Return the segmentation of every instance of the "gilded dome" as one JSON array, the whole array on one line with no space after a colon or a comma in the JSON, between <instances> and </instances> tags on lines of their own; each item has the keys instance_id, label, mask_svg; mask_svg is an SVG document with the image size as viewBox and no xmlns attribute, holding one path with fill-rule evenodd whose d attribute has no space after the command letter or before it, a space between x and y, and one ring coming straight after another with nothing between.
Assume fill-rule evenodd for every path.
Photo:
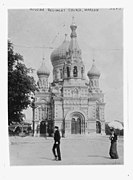
<instances>
[{"instance_id":1,"label":"gilded dome","mask_svg":"<svg viewBox=\"0 0 133 180\"><path fill-rule=\"evenodd\" d=\"M56 62L57 64L58 60L62 59L66 59L66 53L68 50L70 42L65 40L64 40L62 44L52 52L51 56L51 60L52 64Z\"/></svg>"},{"instance_id":2,"label":"gilded dome","mask_svg":"<svg viewBox=\"0 0 133 180\"><path fill-rule=\"evenodd\" d=\"M93 59L93 63L91 68L88 72L88 74L87 72L88 77L95 76L100 76L100 72L99 71L95 65L94 61Z\"/></svg>"},{"instance_id":3,"label":"gilded dome","mask_svg":"<svg viewBox=\"0 0 133 180\"><path fill-rule=\"evenodd\" d=\"M46 66L44 62L44 57L40 68L38 69L37 73L38 77L40 75L45 75L49 76L50 74L50 72Z\"/></svg>"}]
</instances>

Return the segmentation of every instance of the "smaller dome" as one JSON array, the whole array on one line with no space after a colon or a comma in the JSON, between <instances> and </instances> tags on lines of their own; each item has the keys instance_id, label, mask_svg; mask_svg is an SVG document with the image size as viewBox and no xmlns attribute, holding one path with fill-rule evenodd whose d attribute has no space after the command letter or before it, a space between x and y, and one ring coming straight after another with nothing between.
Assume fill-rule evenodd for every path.
<instances>
[{"instance_id":1,"label":"smaller dome","mask_svg":"<svg viewBox=\"0 0 133 180\"><path fill-rule=\"evenodd\" d=\"M56 62L61 59L66 59L66 52L68 51L69 43L71 42L64 40L62 44L52 52L51 56L51 60L52 64L54 62Z\"/></svg>"},{"instance_id":2,"label":"smaller dome","mask_svg":"<svg viewBox=\"0 0 133 180\"><path fill-rule=\"evenodd\" d=\"M41 65L41 67L37 70L37 74L38 76L41 75L45 75L49 76L50 74L50 72L46 66L44 62L44 57Z\"/></svg>"},{"instance_id":3,"label":"smaller dome","mask_svg":"<svg viewBox=\"0 0 133 180\"><path fill-rule=\"evenodd\" d=\"M93 63L91 68L88 72L88 74L87 72L88 77L95 76L100 76L100 72L99 71L95 65L95 61L93 59Z\"/></svg>"}]
</instances>

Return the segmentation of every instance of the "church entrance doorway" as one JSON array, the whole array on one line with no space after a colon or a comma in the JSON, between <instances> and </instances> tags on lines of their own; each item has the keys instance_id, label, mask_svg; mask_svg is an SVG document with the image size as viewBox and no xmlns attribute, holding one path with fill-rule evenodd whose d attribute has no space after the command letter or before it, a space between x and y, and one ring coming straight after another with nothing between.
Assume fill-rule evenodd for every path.
<instances>
[{"instance_id":1,"label":"church entrance doorway","mask_svg":"<svg viewBox=\"0 0 133 180\"><path fill-rule=\"evenodd\" d=\"M71 119L71 134L84 134L85 132L85 119L83 115L80 113L76 112L72 114Z\"/></svg>"},{"instance_id":2,"label":"church entrance doorway","mask_svg":"<svg viewBox=\"0 0 133 180\"><path fill-rule=\"evenodd\" d=\"M45 121L41 121L40 126L40 136L45 136L46 134L46 125Z\"/></svg>"}]
</instances>

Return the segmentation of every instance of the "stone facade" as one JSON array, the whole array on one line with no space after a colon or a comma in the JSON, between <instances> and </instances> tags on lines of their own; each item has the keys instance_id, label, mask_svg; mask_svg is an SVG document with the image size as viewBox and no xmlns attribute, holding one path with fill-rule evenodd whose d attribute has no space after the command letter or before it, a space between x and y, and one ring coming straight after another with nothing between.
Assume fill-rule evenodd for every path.
<instances>
[{"instance_id":1,"label":"stone facade","mask_svg":"<svg viewBox=\"0 0 133 180\"><path fill-rule=\"evenodd\" d=\"M35 102L36 106L35 113L35 131L37 135L46 134L51 135L53 132L53 128L55 125L58 126L62 133L62 135L66 136L72 134L87 134L93 132L99 133L104 132L105 128L104 109L105 105L104 100L104 95L100 89L99 84L100 73L96 67L94 59L91 69L88 72L88 80L85 79L85 68L82 59L81 50L78 45L77 38L76 29L77 27L74 21L70 27L71 29L71 38L70 42L65 39L61 45L51 53L51 60L53 67L53 82L48 85L48 79L49 73L43 59L43 62L40 68L37 72L39 80L38 81L38 87L39 91L36 92L35 97Z\"/></svg>"}]
</instances>

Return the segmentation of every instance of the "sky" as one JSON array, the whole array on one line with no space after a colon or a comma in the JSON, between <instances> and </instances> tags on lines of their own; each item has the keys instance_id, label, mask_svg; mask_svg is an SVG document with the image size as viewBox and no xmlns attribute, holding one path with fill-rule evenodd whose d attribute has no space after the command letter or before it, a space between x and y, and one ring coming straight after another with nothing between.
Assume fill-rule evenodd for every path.
<instances>
[{"instance_id":1,"label":"sky","mask_svg":"<svg viewBox=\"0 0 133 180\"><path fill-rule=\"evenodd\" d=\"M78 12L74 9L57 9L59 10L44 9L38 10L40 9L9 9L8 12L8 37L14 45L14 51L21 54L27 67L31 67L35 70L33 75L36 81L38 80L36 73L41 64L43 56L45 57L45 62L51 73L49 78L49 82L52 82L52 66L50 56L53 50L59 46L63 41L65 37L65 34L67 34L67 40L70 40L70 32L71 34L70 26L72 22L72 16L74 16L77 27L77 39L79 46L82 51L82 59L84 63L85 67L85 74L89 71L92 65L92 61L94 58L97 67L101 73L100 80L100 88L105 95L105 122L111 121L116 119L122 121L123 121L123 9L94 9L78 9ZM32 120L32 114L31 109L25 112L28 120ZM87 75L85 79L88 79Z\"/></svg>"}]
</instances>

